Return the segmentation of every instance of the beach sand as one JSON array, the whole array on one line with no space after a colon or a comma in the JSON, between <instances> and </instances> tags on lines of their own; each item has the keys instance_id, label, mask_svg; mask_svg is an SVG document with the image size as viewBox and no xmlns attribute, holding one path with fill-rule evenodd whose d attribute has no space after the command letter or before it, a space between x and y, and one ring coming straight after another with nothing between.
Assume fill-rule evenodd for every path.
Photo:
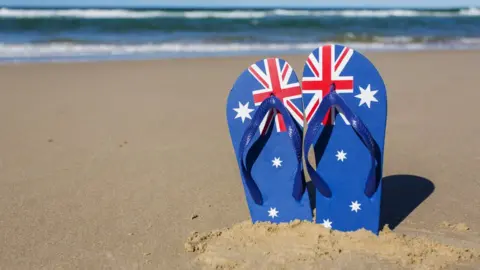
<instances>
[{"instance_id":1,"label":"beach sand","mask_svg":"<svg viewBox=\"0 0 480 270\"><path fill-rule=\"evenodd\" d=\"M379 69L387 85L389 113L385 151L383 219L395 232L387 230L377 239L365 232L346 234L327 231L316 225L307 223L278 226L248 224L249 214L225 119L225 104L228 93L237 76L259 57L241 57L121 62L25 64L0 66L0 231L0 269L192 269L203 266L266 269L279 267L278 263L299 269L401 269L409 267L431 269L480 269L480 260L476 253L480 248L480 138L479 107L480 93L480 51L460 52L439 52L379 52L366 54ZM300 77L306 55L282 57L292 65Z\"/></svg>"}]
</instances>

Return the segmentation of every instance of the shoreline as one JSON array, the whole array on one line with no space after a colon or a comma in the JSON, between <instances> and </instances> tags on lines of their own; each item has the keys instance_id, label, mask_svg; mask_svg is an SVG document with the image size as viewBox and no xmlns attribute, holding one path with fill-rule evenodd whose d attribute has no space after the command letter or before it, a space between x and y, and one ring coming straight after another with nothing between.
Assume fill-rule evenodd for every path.
<instances>
[{"instance_id":1,"label":"shoreline","mask_svg":"<svg viewBox=\"0 0 480 270\"><path fill-rule=\"evenodd\" d=\"M6 65L17 64L48 63L96 63L109 62L120 63L124 62L159 61L164 60L187 59L197 60L208 59L237 58L254 57L261 58L272 57L276 57L279 55L284 55L299 56L308 54L311 50L280 50L278 51L274 51L234 53L230 52L220 53L192 53L182 56L182 53L170 54L136 54L109 56L94 56L90 57L82 56L52 57L44 57L33 59L12 59L8 60L0 57L0 66ZM355 49L360 52L370 54L393 54L404 53L408 54L413 53L428 53L433 52L437 53L460 52L476 52L480 51L480 47L472 47L470 48L433 48L411 49L379 49L371 48Z\"/></svg>"}]
</instances>

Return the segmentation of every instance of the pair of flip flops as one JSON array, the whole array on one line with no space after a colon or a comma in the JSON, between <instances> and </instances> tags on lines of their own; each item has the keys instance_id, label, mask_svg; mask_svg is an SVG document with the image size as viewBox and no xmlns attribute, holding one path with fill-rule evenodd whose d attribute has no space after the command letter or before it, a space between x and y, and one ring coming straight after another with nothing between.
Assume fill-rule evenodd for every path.
<instances>
[{"instance_id":1,"label":"pair of flip flops","mask_svg":"<svg viewBox=\"0 0 480 270\"><path fill-rule=\"evenodd\" d=\"M379 227L383 154L387 112L387 98L384 82L374 65L362 54L345 46L330 44L316 49L309 55L305 64L301 85L291 66L284 60L277 58L264 59L253 64L239 76L228 96L226 113L231 138L236 155L252 221L277 223L313 219L311 202L315 201L316 221L327 228L343 231L352 231L364 228L378 234ZM309 175L315 191L315 196L309 196L304 171ZM309 161L308 154L312 146L315 157L315 169Z\"/></svg>"}]
</instances>

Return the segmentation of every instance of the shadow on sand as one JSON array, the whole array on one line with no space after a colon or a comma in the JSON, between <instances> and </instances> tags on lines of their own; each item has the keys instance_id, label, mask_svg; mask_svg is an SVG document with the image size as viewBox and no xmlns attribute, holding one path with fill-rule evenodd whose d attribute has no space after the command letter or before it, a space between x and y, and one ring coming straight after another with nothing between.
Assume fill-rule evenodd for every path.
<instances>
[{"instance_id":1,"label":"shadow on sand","mask_svg":"<svg viewBox=\"0 0 480 270\"><path fill-rule=\"evenodd\" d=\"M393 175L382 178L382 198L380 222L380 229L388 224L390 229L394 229L427 198L432 194L435 188L434 184L429 180L422 177L411 175ZM311 207L313 210L315 207L316 192L312 182L310 181L306 184L310 199Z\"/></svg>"},{"instance_id":2,"label":"shadow on sand","mask_svg":"<svg viewBox=\"0 0 480 270\"><path fill-rule=\"evenodd\" d=\"M391 175L383 178L382 203L381 208L380 225L382 229L387 223L392 230L396 227L411 213L427 198L432 194L435 188L434 184L429 180L422 177L411 175Z\"/></svg>"}]
</instances>

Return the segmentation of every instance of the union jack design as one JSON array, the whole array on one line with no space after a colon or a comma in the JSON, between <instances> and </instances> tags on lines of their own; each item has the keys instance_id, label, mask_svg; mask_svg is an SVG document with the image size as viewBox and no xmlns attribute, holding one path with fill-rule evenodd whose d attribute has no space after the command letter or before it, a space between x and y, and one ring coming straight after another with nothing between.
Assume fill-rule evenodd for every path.
<instances>
[{"instance_id":1,"label":"union jack design","mask_svg":"<svg viewBox=\"0 0 480 270\"><path fill-rule=\"evenodd\" d=\"M255 106L259 106L262 102L272 94L281 100L294 119L303 127L303 108L300 108L295 105L294 100L302 100L302 91L299 83L295 75L292 76L293 69L291 67L287 62L281 61L277 58L270 58L263 60L264 67L260 67L256 63L249 67L248 72L261 84L262 89L256 90L252 92ZM286 131L285 123L281 114L275 110L270 110L263 120L260 126L261 134L265 134L270 126L275 116L276 128L278 132L282 132Z\"/></svg>"},{"instance_id":2,"label":"union jack design","mask_svg":"<svg viewBox=\"0 0 480 270\"><path fill-rule=\"evenodd\" d=\"M341 46L333 45L325 45L311 53L309 56L305 66L306 72L304 74L302 82L303 94L312 94L314 95L305 109L306 120L308 124L318 109L321 102L330 91L331 84L335 84L337 93L353 93L353 87L354 83L353 76L341 76L342 72L354 53L354 51L348 47L344 47L338 56L336 56L335 49ZM335 107L327 113L323 122L324 125L330 124L328 125L334 124L335 116ZM339 113L347 125L350 124L342 113Z\"/></svg>"}]
</instances>

